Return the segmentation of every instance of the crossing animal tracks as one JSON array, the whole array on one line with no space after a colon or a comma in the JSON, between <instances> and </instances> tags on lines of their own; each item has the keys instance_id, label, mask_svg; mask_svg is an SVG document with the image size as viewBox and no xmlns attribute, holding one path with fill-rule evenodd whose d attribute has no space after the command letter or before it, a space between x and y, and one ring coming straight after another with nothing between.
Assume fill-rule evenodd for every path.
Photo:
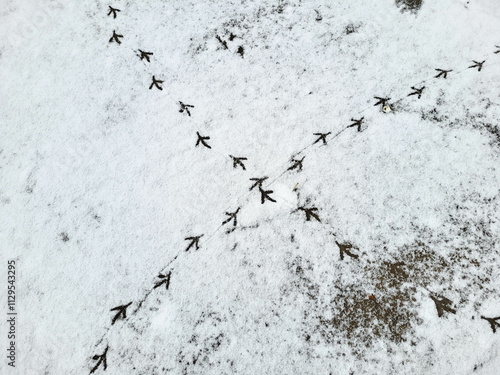
<instances>
[{"instance_id":1,"label":"crossing animal tracks","mask_svg":"<svg viewBox=\"0 0 500 375\"><path fill-rule=\"evenodd\" d=\"M331 145L327 142L336 139L347 129L354 128L361 133L365 118L362 114L374 106L385 107L390 104L391 97L369 96L375 99L375 105L364 108L349 108L359 119L346 115L345 124L350 117L351 124L346 125L338 132L312 133L316 138L302 149L294 153L292 157L287 161L285 167L280 166L280 175L269 181L270 177L248 178L252 183L248 191L258 190L260 197L261 205L267 202L276 203L279 197L272 197L273 191L268 188L285 173L289 171L300 172L308 166L304 163L306 151L312 147L325 146ZM173 266L173 262L179 257L179 252L162 270L169 269L168 272L162 271L156 277L156 281L141 301L136 302L136 308L127 315L127 309L135 303L133 302L111 308L116 314L112 319L111 326L119 320L125 320L136 313L141 307L146 298L156 289L165 291L169 290ZM428 89L433 79L450 79L458 74L462 74L469 69L475 69L480 72L487 68L486 59L481 61L473 60L473 64L459 71L451 69L434 69L439 73L410 87L412 92L394 101L398 102L407 99L421 99L424 91ZM339 252L340 261L347 263L347 257L352 261L359 261L362 254L353 244L347 241L343 241L334 236L334 242ZM429 298L435 303L437 316L441 318L449 314L457 314L459 307L454 307L451 299L430 294ZM330 224L321 220L318 208L311 206L295 206L295 211L302 211L305 215L305 221L311 221L330 232L335 229ZM195 236L184 237L184 241L189 241L184 253L200 250L201 244L206 245L213 235L208 232L207 238L202 234ZM106 345L99 354L95 354L91 359L95 362L90 371L91 375L99 369L106 370L107 366L107 353L110 346ZM245 207L239 207L233 212L223 212L227 217L213 233L217 232L223 225L238 227L238 215ZM229 155L233 162L233 169L240 169L242 174L248 170L243 162L248 158ZM213 149L209 142L210 136L201 134L197 131L197 138L195 147L202 146L206 148ZM494 334L500 326L500 317L492 318L481 316L490 326ZM195 106L179 101L179 112L191 117L191 110ZM153 75L149 90L154 88L163 92L163 80L158 79ZM114 29L108 43L122 44L123 35L117 33ZM225 37L217 34L216 38L222 50L230 50ZM140 59L152 64L151 58L154 54L139 49ZM110 6L107 15L116 19L121 10ZM234 52L244 58L245 49L242 45ZM316 21L323 21L320 13L316 10L317 16ZM494 55L500 53L500 47L495 46L498 50L493 51ZM236 36L232 34L227 40L231 42ZM98 343L105 341L105 335ZM360 137L366 133L355 134ZM372 300L376 302L375 296Z\"/></svg>"}]
</instances>

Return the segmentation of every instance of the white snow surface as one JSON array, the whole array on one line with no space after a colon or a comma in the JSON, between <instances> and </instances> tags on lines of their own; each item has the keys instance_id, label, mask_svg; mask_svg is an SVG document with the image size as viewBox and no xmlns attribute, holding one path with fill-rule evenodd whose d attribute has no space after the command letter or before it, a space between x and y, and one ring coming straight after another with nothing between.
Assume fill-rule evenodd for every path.
<instances>
[{"instance_id":1,"label":"white snow surface","mask_svg":"<svg viewBox=\"0 0 500 375\"><path fill-rule=\"evenodd\" d=\"M500 374L500 325L495 334L486 318L500 317L500 52L500 3L496 0L426 0L413 12L393 0L225 1L124 1L0 0L0 277L6 281L7 259L17 260L18 359L14 370L2 355L1 374L89 374L107 347L106 362L95 369L96 374ZM261 187L277 202L262 201L250 178L268 177ZM114 307L130 303L126 317L113 323ZM383 113L373 97L390 97L391 113ZM441 317L433 298L451 300ZM351 255L341 259L338 243L352 245ZM196 144L197 132L209 138L210 149ZM236 226L221 223L239 207ZM153 286L170 271L169 289ZM245 170L234 166L230 156L245 157ZM191 116L179 111L179 101L192 105ZM149 89L153 76L162 81L163 90ZM315 207L319 221L297 208ZM425 86L420 99L410 95L413 87ZM200 234L199 249L184 240ZM140 59L138 50L153 52L149 62ZM446 79L435 77L438 69L452 70ZM325 146L314 134L331 132ZM7 345L6 324L1 325L2 348ZM114 31L123 36L120 44L109 41ZM361 131L349 124L364 116ZM116 18L108 14L108 5L120 9ZM303 169L287 169L303 157ZM481 70L470 68L474 61L485 62ZM1 305L7 306L3 285ZM216 37L227 42L226 50Z\"/></svg>"}]
</instances>

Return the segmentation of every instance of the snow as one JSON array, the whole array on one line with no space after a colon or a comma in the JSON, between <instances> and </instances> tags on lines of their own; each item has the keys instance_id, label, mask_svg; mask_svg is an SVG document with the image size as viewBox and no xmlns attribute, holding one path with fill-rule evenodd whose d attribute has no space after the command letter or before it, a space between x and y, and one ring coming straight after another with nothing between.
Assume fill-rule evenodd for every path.
<instances>
[{"instance_id":1,"label":"snow","mask_svg":"<svg viewBox=\"0 0 500 375\"><path fill-rule=\"evenodd\" d=\"M496 374L500 365L500 326L494 334L486 318L500 317L499 283L500 183L499 161L500 69L500 6L496 0L461 0L423 1L419 10L406 11L393 0L309 1L116 1L109 4L90 0L72 4L56 0L23 1L1 0L0 15L0 261L18 260L18 357L16 370L2 360L2 372L26 374L78 374L90 372L108 345L106 371L100 366L95 373L118 374ZM448 298L455 313L445 312L440 318L431 296ZM267 177L262 186L276 202L261 203L261 194L249 179ZM126 318L111 324L112 308L131 302ZM153 289L159 274L171 271L170 286ZM389 114L374 105L374 97L391 97ZM237 226L220 224L239 207ZM342 261L336 242L354 246ZM247 158L244 169L234 167L230 155ZM209 138L210 149L196 144L196 132ZM179 101L193 105L190 116L179 112ZM148 89L153 76L163 81L162 90ZM446 79L435 78L436 68L453 70ZM149 63L139 58L138 49L154 52ZM198 251L184 238L202 235ZM420 99L409 95L412 86L425 88ZM363 116L362 132L346 127ZM317 208L318 221L297 208ZM124 36L120 44L107 42L114 31ZM487 60L481 70L468 68L473 62ZM287 168L304 156L302 170ZM313 134L330 132L325 145ZM116 18L107 15L109 5L120 10ZM216 35L228 42L225 50Z\"/></svg>"}]
</instances>

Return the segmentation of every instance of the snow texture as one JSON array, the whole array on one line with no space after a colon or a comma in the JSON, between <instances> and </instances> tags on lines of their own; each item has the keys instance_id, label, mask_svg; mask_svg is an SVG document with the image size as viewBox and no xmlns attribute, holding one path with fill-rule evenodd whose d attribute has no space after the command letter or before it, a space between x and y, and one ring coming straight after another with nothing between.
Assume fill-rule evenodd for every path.
<instances>
[{"instance_id":1,"label":"snow texture","mask_svg":"<svg viewBox=\"0 0 500 375\"><path fill-rule=\"evenodd\" d=\"M422 0L124 1L0 0L0 216L1 276L6 281L6 259L18 260L18 362L13 370L2 357L1 374L473 374L494 375L500 372L500 320L491 320L500 316L500 3L496 0Z\"/></svg>"}]
</instances>

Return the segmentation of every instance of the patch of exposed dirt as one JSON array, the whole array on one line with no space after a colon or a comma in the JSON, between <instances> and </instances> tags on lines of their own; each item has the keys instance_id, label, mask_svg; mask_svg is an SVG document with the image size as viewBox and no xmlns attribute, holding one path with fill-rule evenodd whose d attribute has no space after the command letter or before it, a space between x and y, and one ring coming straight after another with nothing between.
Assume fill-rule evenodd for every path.
<instances>
[{"instance_id":1,"label":"patch of exposed dirt","mask_svg":"<svg viewBox=\"0 0 500 375\"><path fill-rule=\"evenodd\" d=\"M401 9L402 13L408 11L413 13L417 13L420 9L423 3L423 0L396 0L395 2L397 6Z\"/></svg>"}]
</instances>

